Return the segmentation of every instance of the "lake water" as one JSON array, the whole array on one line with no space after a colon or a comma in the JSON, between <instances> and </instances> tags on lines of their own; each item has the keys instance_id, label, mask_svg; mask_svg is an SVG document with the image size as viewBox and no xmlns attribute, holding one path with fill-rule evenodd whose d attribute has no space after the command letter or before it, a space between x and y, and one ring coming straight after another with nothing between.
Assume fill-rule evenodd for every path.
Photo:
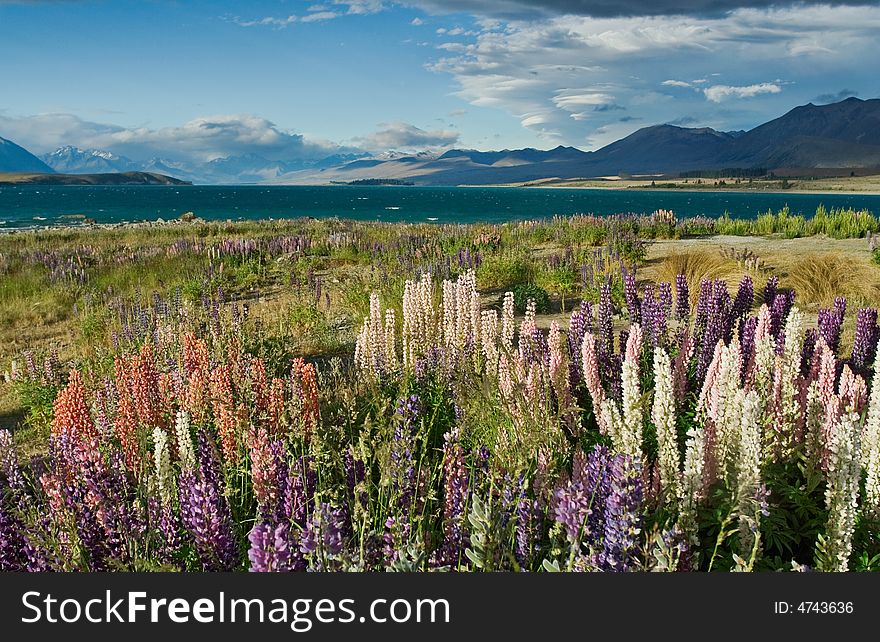
<instances>
[{"instance_id":1,"label":"lake water","mask_svg":"<svg viewBox=\"0 0 880 642\"><path fill-rule=\"evenodd\" d=\"M880 195L747 193L667 190L650 191L549 188L482 188L383 186L66 186L2 186L0 192L0 230L38 226L78 223L71 215L83 215L101 224L175 218L188 210L207 220L315 217L337 217L373 221L400 222L499 222L580 213L603 215L618 213L649 213L660 208L673 210L678 217L703 216L718 217L726 211L737 217L750 218L769 209L777 210L788 204L793 213L813 214L817 206L866 208L880 214Z\"/></svg>"}]
</instances>

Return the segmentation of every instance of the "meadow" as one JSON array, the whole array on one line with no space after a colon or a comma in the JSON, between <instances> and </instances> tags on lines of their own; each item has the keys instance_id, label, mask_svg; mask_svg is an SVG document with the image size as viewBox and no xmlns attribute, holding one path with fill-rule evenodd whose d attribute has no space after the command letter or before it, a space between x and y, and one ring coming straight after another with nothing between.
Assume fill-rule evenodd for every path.
<instances>
[{"instance_id":1,"label":"meadow","mask_svg":"<svg viewBox=\"0 0 880 642\"><path fill-rule=\"evenodd\" d=\"M0 358L6 371L0 389L0 561L2 570L657 571L880 571L880 391L877 312L880 299L879 219L867 211L819 209L812 218L771 211L755 219L679 219L666 210L647 216L577 216L495 225L380 224L331 219L236 223L191 222L27 232L0 236Z\"/></svg>"}]
</instances>

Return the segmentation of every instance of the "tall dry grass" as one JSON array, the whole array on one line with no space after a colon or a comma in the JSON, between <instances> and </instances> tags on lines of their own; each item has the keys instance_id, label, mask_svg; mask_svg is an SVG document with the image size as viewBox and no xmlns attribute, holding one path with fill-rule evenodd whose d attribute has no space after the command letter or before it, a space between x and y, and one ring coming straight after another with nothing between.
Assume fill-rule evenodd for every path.
<instances>
[{"instance_id":1,"label":"tall dry grass","mask_svg":"<svg viewBox=\"0 0 880 642\"><path fill-rule=\"evenodd\" d=\"M721 279L731 283L739 279L744 272L735 260L725 257L715 250L701 250L674 252L658 260L652 267L654 272L653 277L656 282L667 282L674 283L677 274L684 274L688 281L691 303L695 303L699 295L699 284L704 279Z\"/></svg>"},{"instance_id":2,"label":"tall dry grass","mask_svg":"<svg viewBox=\"0 0 880 642\"><path fill-rule=\"evenodd\" d=\"M837 295L846 297L851 307L860 306L880 306L880 270L867 261L835 253L813 253L805 256L790 267L787 274L782 280L782 285L796 290L798 300L801 305L810 304L820 307L830 306Z\"/></svg>"}]
</instances>

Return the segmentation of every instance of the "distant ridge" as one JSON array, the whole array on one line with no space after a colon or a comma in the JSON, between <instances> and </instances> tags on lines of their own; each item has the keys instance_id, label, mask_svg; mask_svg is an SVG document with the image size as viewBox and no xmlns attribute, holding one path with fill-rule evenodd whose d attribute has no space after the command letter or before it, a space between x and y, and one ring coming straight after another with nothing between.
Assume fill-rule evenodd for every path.
<instances>
[{"instance_id":1,"label":"distant ridge","mask_svg":"<svg viewBox=\"0 0 880 642\"><path fill-rule=\"evenodd\" d=\"M195 183L218 184L336 184L357 182L386 183L403 182L418 185L479 185L612 176L676 176L680 174L735 169L744 175L758 168L781 175L847 175L851 172L880 174L880 99L863 100L853 97L833 104L797 106L782 116L747 131L725 132L706 127L692 129L664 123L645 127L592 153L563 145L546 151L532 148L492 151L453 149L441 154L428 152L406 153L391 151L371 157L364 152L334 154L320 159L271 160L253 153L230 156L200 163L164 157L134 161L107 150L81 149L66 145L40 159L11 141L0 138L0 171L89 176L144 173L154 176L174 177ZM86 181L112 179L59 179L65 184L99 184ZM151 179L130 177L124 181L150 184Z\"/></svg>"},{"instance_id":2,"label":"distant ridge","mask_svg":"<svg viewBox=\"0 0 880 642\"><path fill-rule=\"evenodd\" d=\"M191 185L192 183L161 174L142 172L129 172L85 174L36 173L20 172L0 173L0 185L8 185L12 184L21 185L31 184L38 185Z\"/></svg>"},{"instance_id":3,"label":"distant ridge","mask_svg":"<svg viewBox=\"0 0 880 642\"><path fill-rule=\"evenodd\" d=\"M880 174L880 99L864 100L849 98L837 103L817 106L811 103L793 109L784 115L748 131L724 132L708 128L689 128L663 124L643 128L594 152L584 152L572 147L559 147L547 151L533 149L490 151L453 149L436 158L420 160L357 161L319 172L304 171L286 174L271 182L283 184L308 184L350 181L360 179L398 179L425 185L487 184L516 183L552 178L567 179L625 175L668 175L705 170L762 168L784 174L790 168L826 175L847 173L851 169L875 168Z\"/></svg>"},{"instance_id":4,"label":"distant ridge","mask_svg":"<svg viewBox=\"0 0 880 642\"><path fill-rule=\"evenodd\" d=\"M52 173L54 170L38 158L23 148L11 141L0 137L0 172L9 172L13 171L26 172L41 172Z\"/></svg>"}]
</instances>

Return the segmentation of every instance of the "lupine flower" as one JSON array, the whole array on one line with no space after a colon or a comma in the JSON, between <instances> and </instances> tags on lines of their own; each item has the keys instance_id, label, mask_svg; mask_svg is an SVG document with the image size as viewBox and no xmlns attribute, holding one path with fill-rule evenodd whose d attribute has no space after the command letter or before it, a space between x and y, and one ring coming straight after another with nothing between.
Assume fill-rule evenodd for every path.
<instances>
[{"instance_id":1,"label":"lupine flower","mask_svg":"<svg viewBox=\"0 0 880 642\"><path fill-rule=\"evenodd\" d=\"M841 297L836 297L833 308L823 308L819 310L817 324L819 333L829 347L836 353L839 347L840 337L846 309L846 299Z\"/></svg>"},{"instance_id":2,"label":"lupine flower","mask_svg":"<svg viewBox=\"0 0 880 642\"><path fill-rule=\"evenodd\" d=\"M266 522L256 524L248 535L250 546L248 553L248 557L251 563L250 572L282 572L295 570L296 560L299 556L297 541L292 536L291 526L284 524L275 525Z\"/></svg>"},{"instance_id":3,"label":"lupine flower","mask_svg":"<svg viewBox=\"0 0 880 642\"><path fill-rule=\"evenodd\" d=\"M581 350L581 359L584 381L592 399L593 412L601 433L607 433L608 427L604 422L602 411L602 407L605 400L605 395L600 377L599 362L595 337L591 333L587 333L584 338Z\"/></svg>"},{"instance_id":4,"label":"lupine flower","mask_svg":"<svg viewBox=\"0 0 880 642\"><path fill-rule=\"evenodd\" d=\"M734 324L742 321L751 309L754 298L754 287L752 279L749 275L744 275L741 280L739 286L738 291L733 303L731 314Z\"/></svg>"},{"instance_id":5,"label":"lupine flower","mask_svg":"<svg viewBox=\"0 0 880 642\"><path fill-rule=\"evenodd\" d=\"M172 475L170 454L168 440L168 434L159 427L153 429L152 435L154 446L154 462L157 484L160 497L165 505L170 504L175 493L174 480Z\"/></svg>"},{"instance_id":6,"label":"lupine flower","mask_svg":"<svg viewBox=\"0 0 880 642\"><path fill-rule=\"evenodd\" d=\"M831 454L827 476L827 483L825 497L829 517L825 535L819 545L823 570L844 572L848 570L856 519L856 514L861 468L859 464L860 440L858 424L858 417L854 412L842 415L832 431L830 447Z\"/></svg>"},{"instance_id":7,"label":"lupine flower","mask_svg":"<svg viewBox=\"0 0 880 642\"><path fill-rule=\"evenodd\" d=\"M658 460L661 486L668 499L676 499L679 494L680 460L676 424L676 416L671 363L668 355L662 347L654 350L653 364L655 388L651 417L656 429L658 448Z\"/></svg>"},{"instance_id":8,"label":"lupine flower","mask_svg":"<svg viewBox=\"0 0 880 642\"><path fill-rule=\"evenodd\" d=\"M736 495L739 531L740 554L742 558L749 559L756 544L759 522L763 508L757 500L760 496L761 481L762 441L760 421L760 399L754 390L747 393L742 392L738 395L741 411L738 451L736 463Z\"/></svg>"},{"instance_id":9,"label":"lupine flower","mask_svg":"<svg viewBox=\"0 0 880 642\"><path fill-rule=\"evenodd\" d=\"M326 563L329 559L338 555L343 551L346 534L346 516L343 510L334 508L326 503L322 503L313 514L300 540L300 550L303 554L312 556L315 570L327 570Z\"/></svg>"},{"instance_id":10,"label":"lupine flower","mask_svg":"<svg viewBox=\"0 0 880 642\"><path fill-rule=\"evenodd\" d=\"M96 434L96 429L88 409L85 398L85 390L79 370L71 370L67 387L57 395L53 405L53 413L52 434L59 435L67 432L77 438L90 438Z\"/></svg>"},{"instance_id":11,"label":"lupine flower","mask_svg":"<svg viewBox=\"0 0 880 642\"><path fill-rule=\"evenodd\" d=\"M443 472L444 478L444 507L443 511L444 549L444 558L447 563L454 564L462 555L465 542L464 522L468 491L468 480L469 474L464 462L464 452L458 441L458 428L445 435Z\"/></svg>"},{"instance_id":12,"label":"lupine flower","mask_svg":"<svg viewBox=\"0 0 880 642\"><path fill-rule=\"evenodd\" d=\"M624 273L624 297L631 322L634 323L641 323L641 304L638 295L635 273L634 269Z\"/></svg>"},{"instance_id":13,"label":"lupine flower","mask_svg":"<svg viewBox=\"0 0 880 642\"><path fill-rule=\"evenodd\" d=\"M610 463L610 490L605 505L605 523L603 548L599 558L599 565L603 570L614 571L635 571L639 549L639 536L641 532L641 514L643 495L640 466L629 457L618 455Z\"/></svg>"},{"instance_id":14,"label":"lupine flower","mask_svg":"<svg viewBox=\"0 0 880 642\"><path fill-rule=\"evenodd\" d=\"M214 453L214 448L203 429L199 435L199 469L195 472L183 471L179 477L181 519L195 542L201 562L207 570L229 570L238 562L238 553L235 546L230 508L220 486L219 464Z\"/></svg>"},{"instance_id":15,"label":"lupine flower","mask_svg":"<svg viewBox=\"0 0 880 642\"><path fill-rule=\"evenodd\" d=\"M877 315L877 308L865 308L858 310L853 348L850 363L855 372L864 373L872 364L874 360L878 338Z\"/></svg>"},{"instance_id":16,"label":"lupine flower","mask_svg":"<svg viewBox=\"0 0 880 642\"><path fill-rule=\"evenodd\" d=\"M865 507L873 517L880 517L880 359L875 359L870 396L862 440L861 457L862 466L866 472L865 491Z\"/></svg>"},{"instance_id":17,"label":"lupine flower","mask_svg":"<svg viewBox=\"0 0 880 642\"><path fill-rule=\"evenodd\" d=\"M774 378L774 405L775 413L774 430L770 436L772 447L777 457L786 457L802 437L801 430L802 409L798 397L802 345L804 336L803 315L797 308L793 308L788 315L784 330L784 342L783 353L779 359Z\"/></svg>"},{"instance_id":18,"label":"lupine flower","mask_svg":"<svg viewBox=\"0 0 880 642\"><path fill-rule=\"evenodd\" d=\"M641 446L643 417L641 407L639 380L639 365L642 341L641 328L637 325L633 325L626 344L626 357L623 363L622 374L622 402L620 410L612 400L605 400L602 405L603 421L610 431L617 452L631 456L640 462L642 454Z\"/></svg>"},{"instance_id":19,"label":"lupine flower","mask_svg":"<svg viewBox=\"0 0 880 642\"><path fill-rule=\"evenodd\" d=\"M177 445L179 461L182 469L191 471L195 469L196 465L195 453L190 432L190 425L189 416L186 411L180 410L177 414L175 425L175 436Z\"/></svg>"},{"instance_id":20,"label":"lupine flower","mask_svg":"<svg viewBox=\"0 0 880 642\"><path fill-rule=\"evenodd\" d=\"M676 302L676 318L680 321L689 321L691 308L690 306L688 280L684 274L677 274L675 278Z\"/></svg>"}]
</instances>

